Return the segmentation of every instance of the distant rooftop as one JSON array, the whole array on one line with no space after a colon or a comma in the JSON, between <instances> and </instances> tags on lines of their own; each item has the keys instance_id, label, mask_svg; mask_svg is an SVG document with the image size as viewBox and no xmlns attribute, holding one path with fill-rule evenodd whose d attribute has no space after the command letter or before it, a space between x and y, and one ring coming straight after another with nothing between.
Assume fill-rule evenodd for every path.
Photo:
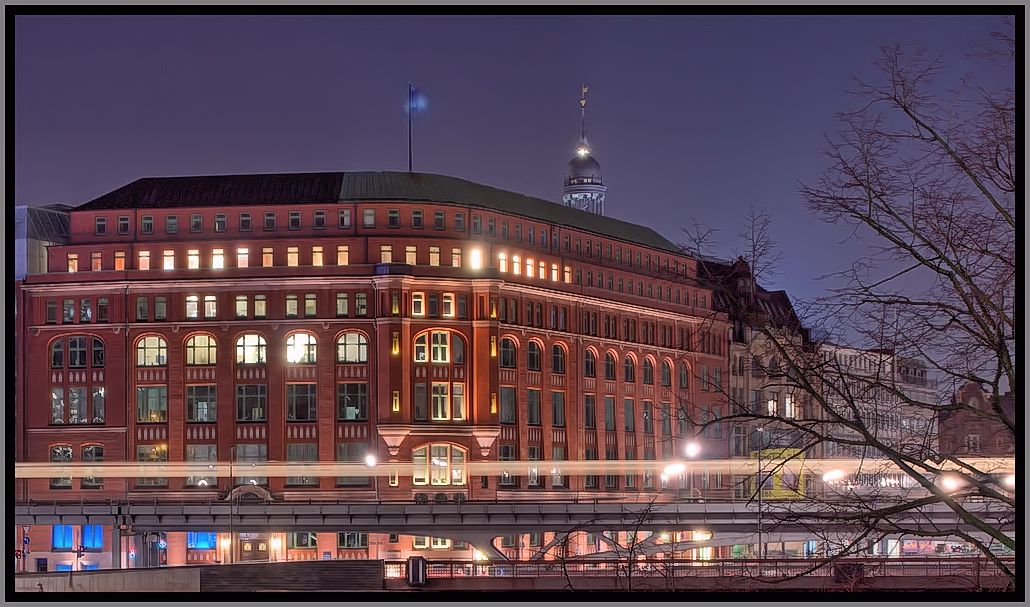
<instances>
[{"instance_id":1,"label":"distant rooftop","mask_svg":"<svg viewBox=\"0 0 1030 607\"><path fill-rule=\"evenodd\" d=\"M142 178L79 206L76 210L89 210L226 206L249 206L279 204L333 203L355 201L415 201L454 204L500 211L596 233L670 252L681 253L680 248L650 228L579 210L557 203L453 177L433 174L382 171L378 172L335 172Z\"/></svg>"}]
</instances>

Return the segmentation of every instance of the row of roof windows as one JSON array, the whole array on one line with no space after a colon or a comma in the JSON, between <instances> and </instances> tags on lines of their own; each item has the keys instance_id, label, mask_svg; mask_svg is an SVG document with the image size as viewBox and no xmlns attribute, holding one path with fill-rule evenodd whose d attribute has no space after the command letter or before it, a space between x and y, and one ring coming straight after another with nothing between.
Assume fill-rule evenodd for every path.
<instances>
[{"instance_id":1,"label":"row of roof windows","mask_svg":"<svg viewBox=\"0 0 1030 607\"><path fill-rule=\"evenodd\" d=\"M656 255L608 243L602 247L602 241L577 237L574 244L575 254L611 261L633 267L685 274L687 269L685 263ZM526 226L525 243L548 250L548 230L544 227ZM373 229L377 227L377 210L373 208L362 209L362 228ZM409 228L420 229L426 227L424 210L410 210ZM249 232L253 230L252 212L238 214L237 230L241 232ZM352 225L352 209L339 209L337 224L338 229L350 229ZM278 229L278 213L274 211L264 212L263 231L274 231ZM316 209L313 213L311 228L316 229L327 229L326 211ZM204 214L194 213L190 215L190 233L204 232ZM302 215L300 211L288 211L288 230L302 230ZM214 219L214 232L225 233L228 229L228 217L226 213L216 213ZM402 228L399 209L388 209L386 228ZM166 234L177 234L179 230L179 215L164 216ZM145 235L154 234L154 215L143 215L141 219L140 232ZM118 216L117 221L117 235L130 235L130 216ZM446 214L442 211L433 212L432 227L436 230L446 230ZM471 233L477 236L484 233L482 215L474 214L471 218ZM95 235L108 235L108 217L95 217ZM455 212L452 224L456 232L465 232L465 212ZM487 217L484 234L489 237L498 237L497 220ZM506 241L510 239L508 221L501 221L499 236ZM557 229L551 232L551 249L557 251L561 246ZM523 225L517 222L514 226L514 240L523 243ZM566 253L574 250L570 235L564 235L563 242Z\"/></svg>"}]
</instances>

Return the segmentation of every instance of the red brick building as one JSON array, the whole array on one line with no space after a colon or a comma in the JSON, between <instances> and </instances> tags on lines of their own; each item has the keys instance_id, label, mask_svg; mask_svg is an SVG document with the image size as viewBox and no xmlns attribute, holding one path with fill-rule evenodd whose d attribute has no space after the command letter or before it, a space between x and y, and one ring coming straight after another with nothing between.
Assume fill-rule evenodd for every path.
<instances>
[{"instance_id":1,"label":"red brick building","mask_svg":"<svg viewBox=\"0 0 1030 607\"><path fill-rule=\"evenodd\" d=\"M960 388L955 397L956 404L955 408L942 410L939 415L939 432L940 454L945 455L969 455L985 457L1012 457L1015 452L1014 432L1002 420L1009 420L1015 428L1017 423L1014 393L1010 392L998 397L996 401L975 382L968 382Z\"/></svg>"},{"instance_id":2,"label":"red brick building","mask_svg":"<svg viewBox=\"0 0 1030 607\"><path fill-rule=\"evenodd\" d=\"M648 228L454 178L416 173L368 172L140 179L72 210L68 244L49 248L49 273L27 276L18 289L18 372L16 457L20 461L364 461L415 463L413 474L384 473L375 483L364 477L239 478L267 487L274 499L413 499L420 494L479 499L509 498L566 499L572 491L627 496L662 489L655 475L578 476L525 465L526 461L671 459L705 409L718 405L721 393L693 379L727 376L728 322L711 308L712 294L698 281L696 261ZM234 485L226 477L154 479L86 478L19 480L17 500L124 498L219 499ZM469 476L470 461L522 461L500 476ZM708 458L728 455L722 438L703 448ZM174 561L194 560L176 537Z\"/></svg>"}]
</instances>

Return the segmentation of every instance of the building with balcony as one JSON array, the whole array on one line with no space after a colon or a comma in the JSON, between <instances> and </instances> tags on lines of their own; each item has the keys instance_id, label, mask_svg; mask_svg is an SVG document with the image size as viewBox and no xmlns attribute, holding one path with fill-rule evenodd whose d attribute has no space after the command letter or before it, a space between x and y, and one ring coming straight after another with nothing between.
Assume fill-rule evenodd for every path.
<instances>
[{"instance_id":1,"label":"building with balcony","mask_svg":"<svg viewBox=\"0 0 1030 607\"><path fill-rule=\"evenodd\" d=\"M698 279L697 261L650 229L570 207L450 177L418 173L338 172L140 179L71 210L68 241L48 247L46 273L28 273L17 289L20 382L16 395L16 459L31 462L236 462L236 478L192 477L22 479L16 484L16 500L223 500L235 486L257 487L270 500L565 500L572 493L618 500L698 486L729 492L723 479L661 478L651 472L574 475L562 470L563 461L670 460L694 430L689 421L719 414L724 396L709 383L727 374L728 316L712 307L712 290ZM54 527L29 530L34 555L27 568L130 563L160 543L166 564L265 558L332 558L455 549L450 539L324 533L239 535L172 531L154 542L114 539L116 530ZM258 462L363 462L372 455L379 475L268 477L246 474L247 464ZM499 475L469 476L468 462L514 462ZM103 558L75 557L68 547L87 546ZM412 464L410 474L391 471L390 463ZM712 435L711 456L726 445Z\"/></svg>"}]
</instances>

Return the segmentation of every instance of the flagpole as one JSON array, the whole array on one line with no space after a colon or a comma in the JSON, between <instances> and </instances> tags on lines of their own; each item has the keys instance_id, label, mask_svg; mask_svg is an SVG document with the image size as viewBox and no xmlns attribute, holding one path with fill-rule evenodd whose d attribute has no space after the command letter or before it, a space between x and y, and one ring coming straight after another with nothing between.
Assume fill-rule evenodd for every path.
<instances>
[{"instance_id":1,"label":"flagpole","mask_svg":"<svg viewBox=\"0 0 1030 607\"><path fill-rule=\"evenodd\" d=\"M414 110L413 105L413 85L409 81L408 100L408 173L412 172L412 115Z\"/></svg>"}]
</instances>

